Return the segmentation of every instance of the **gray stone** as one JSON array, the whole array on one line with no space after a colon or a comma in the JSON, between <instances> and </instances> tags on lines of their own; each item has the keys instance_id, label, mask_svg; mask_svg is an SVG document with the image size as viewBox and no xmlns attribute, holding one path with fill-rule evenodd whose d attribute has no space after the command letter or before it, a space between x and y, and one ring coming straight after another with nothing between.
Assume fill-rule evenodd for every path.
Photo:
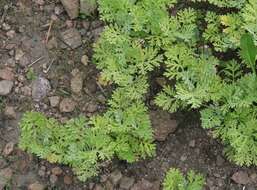
<instances>
[{"instance_id":1,"label":"gray stone","mask_svg":"<svg viewBox=\"0 0 257 190\"><path fill-rule=\"evenodd\" d=\"M10 68L3 68L5 69L1 69L0 72L0 78L4 80L8 80L13 81L14 79L14 74Z\"/></svg>"},{"instance_id":2,"label":"gray stone","mask_svg":"<svg viewBox=\"0 0 257 190\"><path fill-rule=\"evenodd\" d=\"M32 87L32 97L34 101L39 101L46 97L48 93L49 93L51 89L50 82L46 79L42 77L39 77L33 82Z\"/></svg>"},{"instance_id":3,"label":"gray stone","mask_svg":"<svg viewBox=\"0 0 257 190\"><path fill-rule=\"evenodd\" d=\"M88 65L88 56L87 55L83 55L81 58L81 63L86 66Z\"/></svg>"},{"instance_id":4,"label":"gray stone","mask_svg":"<svg viewBox=\"0 0 257 190\"><path fill-rule=\"evenodd\" d=\"M247 184L251 181L247 173L243 171L239 171L235 173L234 173L231 178L235 183L240 184L246 185Z\"/></svg>"},{"instance_id":5,"label":"gray stone","mask_svg":"<svg viewBox=\"0 0 257 190\"><path fill-rule=\"evenodd\" d=\"M60 101L60 97L58 96L51 96L53 97L49 97L49 99L51 107L57 107Z\"/></svg>"},{"instance_id":6,"label":"gray stone","mask_svg":"<svg viewBox=\"0 0 257 190\"><path fill-rule=\"evenodd\" d=\"M73 49L75 49L82 45L82 42L81 35L78 30L74 28L71 28L67 30L61 33L61 34L64 44Z\"/></svg>"},{"instance_id":7,"label":"gray stone","mask_svg":"<svg viewBox=\"0 0 257 190\"><path fill-rule=\"evenodd\" d=\"M78 74L73 77L72 76L71 83L71 88L72 92L76 94L80 94L82 90L83 86L83 81L82 76L79 72Z\"/></svg>"},{"instance_id":8,"label":"gray stone","mask_svg":"<svg viewBox=\"0 0 257 190\"><path fill-rule=\"evenodd\" d=\"M74 18L78 17L79 13L79 0L61 0L62 3L69 16L72 19L76 19Z\"/></svg>"},{"instance_id":9,"label":"gray stone","mask_svg":"<svg viewBox=\"0 0 257 190\"><path fill-rule=\"evenodd\" d=\"M3 150L3 154L4 156L8 156L13 152L15 143L11 141L12 142L8 142L5 146Z\"/></svg>"},{"instance_id":10,"label":"gray stone","mask_svg":"<svg viewBox=\"0 0 257 190\"><path fill-rule=\"evenodd\" d=\"M92 0L80 0L80 12L86 15L90 15L94 13L95 12L97 8L97 4L96 1Z\"/></svg>"},{"instance_id":11,"label":"gray stone","mask_svg":"<svg viewBox=\"0 0 257 190\"><path fill-rule=\"evenodd\" d=\"M11 91L13 87L14 84L13 81L6 80L2 80L1 82L0 80L0 96L4 96L8 95Z\"/></svg>"}]
</instances>

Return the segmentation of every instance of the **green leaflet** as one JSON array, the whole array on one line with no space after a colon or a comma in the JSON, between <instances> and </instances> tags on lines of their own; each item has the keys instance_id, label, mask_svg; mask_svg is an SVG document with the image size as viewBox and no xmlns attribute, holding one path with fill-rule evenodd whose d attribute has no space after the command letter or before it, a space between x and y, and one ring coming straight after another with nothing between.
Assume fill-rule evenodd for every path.
<instances>
[{"instance_id":1,"label":"green leaflet","mask_svg":"<svg viewBox=\"0 0 257 190\"><path fill-rule=\"evenodd\" d=\"M242 58L245 62L252 70L252 71L256 76L256 62L257 50L257 46L255 46L252 35L248 34L244 34L241 39L241 43L240 44L241 50L240 54Z\"/></svg>"}]
</instances>

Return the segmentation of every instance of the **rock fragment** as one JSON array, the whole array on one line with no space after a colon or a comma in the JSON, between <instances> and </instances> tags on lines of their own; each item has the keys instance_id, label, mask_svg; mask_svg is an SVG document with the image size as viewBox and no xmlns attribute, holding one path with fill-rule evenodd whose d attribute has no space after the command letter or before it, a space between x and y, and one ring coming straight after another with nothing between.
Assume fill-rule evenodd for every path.
<instances>
[{"instance_id":1,"label":"rock fragment","mask_svg":"<svg viewBox=\"0 0 257 190\"><path fill-rule=\"evenodd\" d=\"M80 94L82 90L83 86L83 82L82 75L79 73L77 73L77 76L76 74L73 78L72 76L71 83L71 88L72 92L76 94Z\"/></svg>"},{"instance_id":2,"label":"rock fragment","mask_svg":"<svg viewBox=\"0 0 257 190\"><path fill-rule=\"evenodd\" d=\"M80 0L80 12L86 15L91 15L96 11L97 7L96 1L88 0Z\"/></svg>"},{"instance_id":3,"label":"rock fragment","mask_svg":"<svg viewBox=\"0 0 257 190\"><path fill-rule=\"evenodd\" d=\"M83 55L81 58L81 63L86 66L88 65L88 56L87 55Z\"/></svg>"},{"instance_id":4,"label":"rock fragment","mask_svg":"<svg viewBox=\"0 0 257 190\"><path fill-rule=\"evenodd\" d=\"M14 84L13 81L6 80L2 80L1 82L0 80L0 96L4 96L8 95L11 91L13 87Z\"/></svg>"},{"instance_id":5,"label":"rock fragment","mask_svg":"<svg viewBox=\"0 0 257 190\"><path fill-rule=\"evenodd\" d=\"M237 171L239 172L235 172L232 176L231 178L235 183L240 184L246 185L247 184L251 181L250 180L249 176L246 172L242 171Z\"/></svg>"},{"instance_id":6,"label":"rock fragment","mask_svg":"<svg viewBox=\"0 0 257 190\"><path fill-rule=\"evenodd\" d=\"M53 97L49 97L49 99L51 107L57 107L60 101L60 97L58 96L51 96Z\"/></svg>"},{"instance_id":7,"label":"rock fragment","mask_svg":"<svg viewBox=\"0 0 257 190\"><path fill-rule=\"evenodd\" d=\"M32 97L34 101L39 101L45 98L50 91L51 89L50 83L47 79L42 77L39 77L33 82L32 87Z\"/></svg>"},{"instance_id":8,"label":"rock fragment","mask_svg":"<svg viewBox=\"0 0 257 190\"><path fill-rule=\"evenodd\" d=\"M4 156L8 156L13 152L15 143L11 141L12 142L8 142L5 146L3 150L3 154Z\"/></svg>"},{"instance_id":9,"label":"rock fragment","mask_svg":"<svg viewBox=\"0 0 257 190\"><path fill-rule=\"evenodd\" d=\"M14 107L10 106L6 106L4 110L4 114L6 118L11 119L16 119L16 113Z\"/></svg>"},{"instance_id":10,"label":"rock fragment","mask_svg":"<svg viewBox=\"0 0 257 190\"><path fill-rule=\"evenodd\" d=\"M79 13L79 0L61 0L62 3L69 16L72 19L76 19L74 18L78 17Z\"/></svg>"},{"instance_id":11,"label":"rock fragment","mask_svg":"<svg viewBox=\"0 0 257 190\"><path fill-rule=\"evenodd\" d=\"M14 79L14 74L10 68L3 68L5 69L0 69L0 79L13 81Z\"/></svg>"},{"instance_id":12,"label":"rock fragment","mask_svg":"<svg viewBox=\"0 0 257 190\"><path fill-rule=\"evenodd\" d=\"M74 111L76 104L71 98L64 98L61 102L59 107L60 111L64 113L68 113Z\"/></svg>"},{"instance_id":13,"label":"rock fragment","mask_svg":"<svg viewBox=\"0 0 257 190\"><path fill-rule=\"evenodd\" d=\"M69 28L71 29L66 30L63 32L61 34L62 39L65 44L66 45L71 48L74 49L75 49L82 45L82 42L81 35L78 30L74 28Z\"/></svg>"}]
</instances>

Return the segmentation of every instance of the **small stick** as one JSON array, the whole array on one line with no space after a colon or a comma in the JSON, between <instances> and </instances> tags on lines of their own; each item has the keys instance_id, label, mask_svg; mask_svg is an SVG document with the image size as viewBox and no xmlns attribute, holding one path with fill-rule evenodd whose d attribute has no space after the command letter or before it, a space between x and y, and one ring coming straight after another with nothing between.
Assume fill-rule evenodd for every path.
<instances>
[{"instance_id":1,"label":"small stick","mask_svg":"<svg viewBox=\"0 0 257 190\"><path fill-rule=\"evenodd\" d=\"M53 23L53 21L52 19L49 25L48 31L46 37L45 43L47 44L49 39L50 34Z\"/></svg>"},{"instance_id":2,"label":"small stick","mask_svg":"<svg viewBox=\"0 0 257 190\"><path fill-rule=\"evenodd\" d=\"M27 66L30 67L44 58L42 55L41 57L40 57L34 61L29 65Z\"/></svg>"},{"instance_id":3,"label":"small stick","mask_svg":"<svg viewBox=\"0 0 257 190\"><path fill-rule=\"evenodd\" d=\"M55 60L56 59L53 59L47 69L42 72L47 73L48 73L52 65Z\"/></svg>"}]
</instances>

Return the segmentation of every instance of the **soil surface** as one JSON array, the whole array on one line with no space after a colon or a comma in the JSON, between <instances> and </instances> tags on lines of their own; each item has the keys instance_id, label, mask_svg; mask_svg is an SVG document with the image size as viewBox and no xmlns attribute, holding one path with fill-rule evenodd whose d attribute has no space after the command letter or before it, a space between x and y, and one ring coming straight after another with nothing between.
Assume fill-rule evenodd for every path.
<instances>
[{"instance_id":1,"label":"soil surface","mask_svg":"<svg viewBox=\"0 0 257 190\"><path fill-rule=\"evenodd\" d=\"M106 101L110 95L112 87L103 87L98 81L99 72L92 63L92 47L103 29L103 23L96 18L83 19L79 18L71 20L58 0L0 0L0 145L0 189L11 190L27 189L34 190L48 189L57 190L103 190L125 189L138 190L157 190L162 189L161 185L166 171L171 167L179 168L185 173L191 169L201 172L206 178L205 190L257 190L257 168L240 167L226 160L222 145L211 137L211 131L206 131L201 128L198 113L194 112L171 115L160 110L150 103L149 105L157 146L156 156L133 164L115 160L104 167L100 175L84 183L79 182L68 166L52 164L20 150L17 146L19 139L19 120L24 112L32 110L40 111L63 122L73 117L80 115L90 116L103 112L106 107Z\"/></svg>"}]
</instances>

